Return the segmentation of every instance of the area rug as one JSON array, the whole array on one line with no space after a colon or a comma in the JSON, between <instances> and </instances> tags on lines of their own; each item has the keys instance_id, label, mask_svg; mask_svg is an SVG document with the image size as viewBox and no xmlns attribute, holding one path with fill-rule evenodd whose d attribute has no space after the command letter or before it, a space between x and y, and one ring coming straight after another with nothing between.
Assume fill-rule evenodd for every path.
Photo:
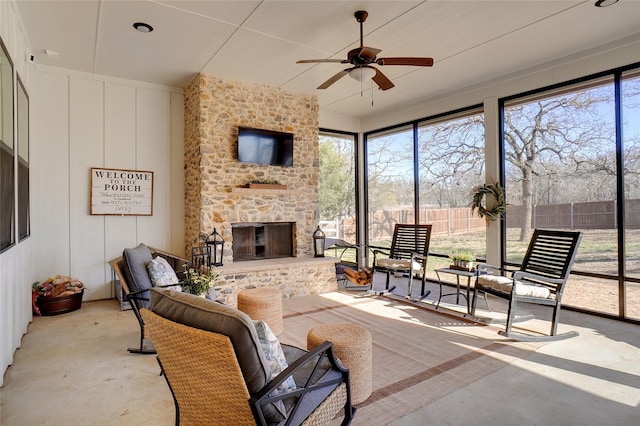
<instances>
[{"instance_id":1,"label":"area rug","mask_svg":"<svg viewBox=\"0 0 640 426\"><path fill-rule=\"evenodd\" d=\"M286 300L284 306L284 331L280 338L282 342L305 348L307 331L317 324L347 322L365 327L372 334L373 374L373 392L367 400L357 406L358 410L353 425L386 425L523 357L540 347L542 343L518 342L510 341L497 334L498 329L491 326L481 325L402 301L380 296L364 297L336 292Z\"/></svg>"}]
</instances>

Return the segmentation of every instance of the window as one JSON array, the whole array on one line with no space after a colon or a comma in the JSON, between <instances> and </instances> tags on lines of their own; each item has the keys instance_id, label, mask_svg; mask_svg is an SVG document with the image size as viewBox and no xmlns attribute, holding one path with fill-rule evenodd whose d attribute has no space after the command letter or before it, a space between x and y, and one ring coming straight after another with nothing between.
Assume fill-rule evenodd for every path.
<instances>
[{"instance_id":1,"label":"window","mask_svg":"<svg viewBox=\"0 0 640 426\"><path fill-rule=\"evenodd\" d=\"M430 270L448 266L452 263L448 256L455 252L466 252L479 259L486 259L486 221L472 214L469 206L471 189L485 182L485 159L484 116L478 108L455 114L448 114L433 120L422 122L418 128L418 143L420 222L433 224L430 254L440 256L430 258ZM434 273L430 273L431 278L437 279Z\"/></svg>"},{"instance_id":2,"label":"window","mask_svg":"<svg viewBox=\"0 0 640 426\"><path fill-rule=\"evenodd\" d=\"M636 71L623 74L621 86L622 127L624 162L624 206L625 228L624 265L625 277L623 299L625 316L636 319L640 319L640 72Z\"/></svg>"},{"instance_id":3,"label":"window","mask_svg":"<svg viewBox=\"0 0 640 426\"><path fill-rule=\"evenodd\" d=\"M30 208L29 199L30 193L29 188L29 99L21 80L18 78L17 118L18 172L18 234L19 242L30 235Z\"/></svg>"},{"instance_id":4,"label":"window","mask_svg":"<svg viewBox=\"0 0 640 426\"><path fill-rule=\"evenodd\" d=\"M356 214L357 210L356 199L356 157L357 139L355 134L349 133L343 133L327 130L321 130L319 137L319 159L320 163L319 178L319 200L320 224L327 238L337 238L353 244L357 241L357 231Z\"/></svg>"},{"instance_id":5,"label":"window","mask_svg":"<svg viewBox=\"0 0 640 426\"><path fill-rule=\"evenodd\" d=\"M0 40L0 163L0 252L13 245L15 241L14 222L15 199L14 163L13 86L13 66L6 51L4 44Z\"/></svg>"},{"instance_id":6,"label":"window","mask_svg":"<svg viewBox=\"0 0 640 426\"><path fill-rule=\"evenodd\" d=\"M367 243L372 246L389 247L391 242L395 223L404 223L411 224L416 223L415 216L415 190L414 145L413 126L405 126L388 131L368 135L366 139L367 185Z\"/></svg>"},{"instance_id":7,"label":"window","mask_svg":"<svg viewBox=\"0 0 640 426\"><path fill-rule=\"evenodd\" d=\"M367 162L368 245L386 247L390 245L395 223L422 224L433 224L430 245L429 278L437 279L432 269L450 265L448 256L454 252L465 251L477 258L485 258L486 242L486 225L484 220L472 215L469 206L471 189L485 181L484 116L479 106L440 115L393 128L367 134L366 142Z\"/></svg>"},{"instance_id":8,"label":"window","mask_svg":"<svg viewBox=\"0 0 640 426\"><path fill-rule=\"evenodd\" d=\"M638 118L640 99L640 81L637 74L622 80L611 74L505 101L503 115L504 169L507 201L510 205L506 217L506 245L505 264L517 265L521 262L533 228L582 230L583 236L573 268L576 273L569 279L562 303L578 308L616 316L629 316L640 318L639 268L640 240L640 195L638 187L640 124ZM623 122L616 115L618 98L615 91L622 87ZM621 218L620 202L624 207L624 224ZM633 301L628 297L635 294Z\"/></svg>"}]
</instances>

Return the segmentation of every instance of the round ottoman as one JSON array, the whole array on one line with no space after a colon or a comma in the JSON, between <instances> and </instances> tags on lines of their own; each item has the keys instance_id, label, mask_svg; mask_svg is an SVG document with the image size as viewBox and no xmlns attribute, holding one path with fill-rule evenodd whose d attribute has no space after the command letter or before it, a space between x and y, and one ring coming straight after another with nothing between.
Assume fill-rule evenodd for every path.
<instances>
[{"instance_id":1,"label":"round ottoman","mask_svg":"<svg viewBox=\"0 0 640 426\"><path fill-rule=\"evenodd\" d=\"M358 325L346 323L329 323L316 326L307 331L307 349L310 350L326 341L332 341L334 353L350 371L350 380L352 404L358 404L363 402L372 394L372 339L368 330Z\"/></svg>"},{"instance_id":2,"label":"round ottoman","mask_svg":"<svg viewBox=\"0 0 640 426\"><path fill-rule=\"evenodd\" d=\"M269 288L255 288L238 292L237 304L238 310L245 312L252 320L263 320L276 335L283 333L283 319L282 296L280 290Z\"/></svg>"}]
</instances>

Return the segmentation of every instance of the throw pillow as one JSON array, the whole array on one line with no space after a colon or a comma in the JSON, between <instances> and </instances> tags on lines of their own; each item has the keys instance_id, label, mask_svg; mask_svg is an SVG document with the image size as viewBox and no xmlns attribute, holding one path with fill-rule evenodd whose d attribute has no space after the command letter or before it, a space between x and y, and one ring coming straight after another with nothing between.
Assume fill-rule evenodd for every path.
<instances>
[{"instance_id":1,"label":"throw pillow","mask_svg":"<svg viewBox=\"0 0 640 426\"><path fill-rule=\"evenodd\" d=\"M175 272L165 258L158 256L150 261L147 265L147 269L153 286L171 286L172 290L180 291L183 289L178 285L172 285L180 282Z\"/></svg>"},{"instance_id":2,"label":"throw pillow","mask_svg":"<svg viewBox=\"0 0 640 426\"><path fill-rule=\"evenodd\" d=\"M272 378L276 377L284 370L288 367L284 353L279 341L268 325L263 320L254 320L254 322L260 343L267 361L271 370ZM277 387L275 393L277 395L296 389L296 385L293 376L289 376L286 380Z\"/></svg>"}]
</instances>

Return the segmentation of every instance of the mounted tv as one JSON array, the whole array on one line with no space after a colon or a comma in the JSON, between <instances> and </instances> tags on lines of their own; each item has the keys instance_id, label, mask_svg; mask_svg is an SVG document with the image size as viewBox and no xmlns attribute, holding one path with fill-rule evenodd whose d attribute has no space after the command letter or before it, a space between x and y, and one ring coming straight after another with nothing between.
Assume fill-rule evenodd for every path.
<instances>
[{"instance_id":1,"label":"mounted tv","mask_svg":"<svg viewBox=\"0 0 640 426\"><path fill-rule=\"evenodd\" d=\"M293 145L294 135L289 133L244 127L239 127L238 140L237 158L239 162L290 167L293 165Z\"/></svg>"}]
</instances>

